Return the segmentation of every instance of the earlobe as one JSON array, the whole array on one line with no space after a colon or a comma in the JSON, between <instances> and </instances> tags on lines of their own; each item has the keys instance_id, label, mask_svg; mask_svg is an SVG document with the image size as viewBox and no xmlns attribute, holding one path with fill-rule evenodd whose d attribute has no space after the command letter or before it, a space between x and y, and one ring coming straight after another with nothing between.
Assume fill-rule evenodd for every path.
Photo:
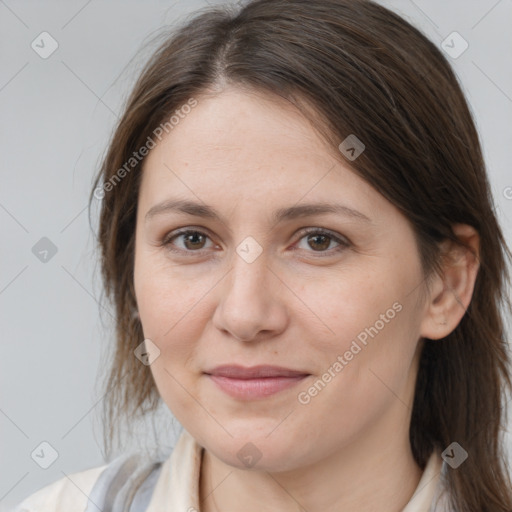
<instances>
[{"instance_id":1,"label":"earlobe","mask_svg":"<svg viewBox=\"0 0 512 512\"><path fill-rule=\"evenodd\" d=\"M460 322L466 311L471 301L479 267L479 235L473 227L465 224L457 224L452 227L456 236L466 247L457 244L451 241L444 241L443 246L443 256L442 275L436 275L431 287L431 292L425 305L425 313L421 327L421 336L432 340L444 338L452 332Z\"/></svg>"}]
</instances>

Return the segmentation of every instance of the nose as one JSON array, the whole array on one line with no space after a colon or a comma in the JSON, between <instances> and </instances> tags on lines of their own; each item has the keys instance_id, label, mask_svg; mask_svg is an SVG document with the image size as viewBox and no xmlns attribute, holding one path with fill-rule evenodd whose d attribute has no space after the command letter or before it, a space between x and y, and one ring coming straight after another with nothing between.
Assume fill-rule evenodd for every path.
<instances>
[{"instance_id":1,"label":"nose","mask_svg":"<svg viewBox=\"0 0 512 512\"><path fill-rule=\"evenodd\" d=\"M269 265L268 259L264 252L255 260L251 262L246 260L234 250L232 267L220 286L220 299L213 317L213 324L218 329L240 341L250 342L273 337L284 331L288 321L288 315L284 300L286 287Z\"/></svg>"}]
</instances>

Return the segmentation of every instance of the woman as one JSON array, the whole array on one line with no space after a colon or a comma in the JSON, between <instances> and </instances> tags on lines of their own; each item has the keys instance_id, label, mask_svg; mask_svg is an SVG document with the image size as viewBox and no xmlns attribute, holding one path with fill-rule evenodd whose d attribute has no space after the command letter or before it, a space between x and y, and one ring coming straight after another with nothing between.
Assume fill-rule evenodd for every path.
<instances>
[{"instance_id":1,"label":"woman","mask_svg":"<svg viewBox=\"0 0 512 512\"><path fill-rule=\"evenodd\" d=\"M162 400L185 429L170 457L157 461L135 454L118 457L110 463L75 475L75 486L62 479L25 500L19 510L170 510L210 512L240 510L406 511L512 511L510 483L500 435L504 413L501 401L510 388L509 357L500 306L507 303L505 290L509 252L496 219L477 133L458 81L440 51L412 26L391 11L366 0L255 0L236 13L220 8L199 14L165 42L146 65L128 101L90 196L102 199L99 235L105 290L116 306L117 351L109 378L107 442L112 438L123 414L130 417L155 409Z\"/></svg>"}]
</instances>

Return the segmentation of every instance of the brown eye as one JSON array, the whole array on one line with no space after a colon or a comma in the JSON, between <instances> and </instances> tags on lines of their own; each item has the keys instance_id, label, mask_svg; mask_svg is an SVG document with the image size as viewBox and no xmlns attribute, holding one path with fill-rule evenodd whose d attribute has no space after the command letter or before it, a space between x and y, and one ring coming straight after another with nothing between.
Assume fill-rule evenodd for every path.
<instances>
[{"instance_id":1,"label":"brown eye","mask_svg":"<svg viewBox=\"0 0 512 512\"><path fill-rule=\"evenodd\" d=\"M195 230L185 230L173 233L162 241L162 246L164 246L173 252L198 252L205 248L205 244L209 237L203 232ZM176 240L181 240L181 245L176 243Z\"/></svg>"},{"instance_id":2,"label":"brown eye","mask_svg":"<svg viewBox=\"0 0 512 512\"><path fill-rule=\"evenodd\" d=\"M335 235L335 234L320 228L311 229L302 231L302 237L299 242L299 245L302 240L306 240L307 246L297 247L303 249L309 252L324 253L328 255L334 252L338 252L343 250L350 246L350 242L343 237ZM338 246L330 247L333 242Z\"/></svg>"},{"instance_id":3,"label":"brown eye","mask_svg":"<svg viewBox=\"0 0 512 512\"><path fill-rule=\"evenodd\" d=\"M312 249L322 251L328 249L332 239L328 235L314 234L312 235L308 235L308 243Z\"/></svg>"},{"instance_id":4,"label":"brown eye","mask_svg":"<svg viewBox=\"0 0 512 512\"><path fill-rule=\"evenodd\" d=\"M184 237L183 239L185 247L190 250L198 249L202 249L204 245L206 237L202 234L198 232L192 232L183 235Z\"/></svg>"}]
</instances>

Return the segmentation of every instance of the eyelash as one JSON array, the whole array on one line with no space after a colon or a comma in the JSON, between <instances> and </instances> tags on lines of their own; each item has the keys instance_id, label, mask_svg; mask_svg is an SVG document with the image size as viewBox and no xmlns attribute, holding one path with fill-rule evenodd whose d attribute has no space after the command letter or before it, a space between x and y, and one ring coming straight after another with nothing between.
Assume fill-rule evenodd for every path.
<instances>
[{"instance_id":1,"label":"eyelash","mask_svg":"<svg viewBox=\"0 0 512 512\"><path fill-rule=\"evenodd\" d=\"M325 251L307 251L318 254L314 257L326 257L322 255L332 256L332 252L337 253L343 251L351 245L347 239L342 239L331 231L321 228L306 228L300 232L299 242L303 238L309 235L325 235L339 244L336 248ZM187 228L184 228L171 233L163 239L160 245L169 251L175 253L195 253L200 254L208 249L196 250L197 251L172 248L172 242L180 236L190 234L199 234L204 236L210 238L207 234L199 230ZM301 249L293 249L297 251Z\"/></svg>"}]
</instances>

